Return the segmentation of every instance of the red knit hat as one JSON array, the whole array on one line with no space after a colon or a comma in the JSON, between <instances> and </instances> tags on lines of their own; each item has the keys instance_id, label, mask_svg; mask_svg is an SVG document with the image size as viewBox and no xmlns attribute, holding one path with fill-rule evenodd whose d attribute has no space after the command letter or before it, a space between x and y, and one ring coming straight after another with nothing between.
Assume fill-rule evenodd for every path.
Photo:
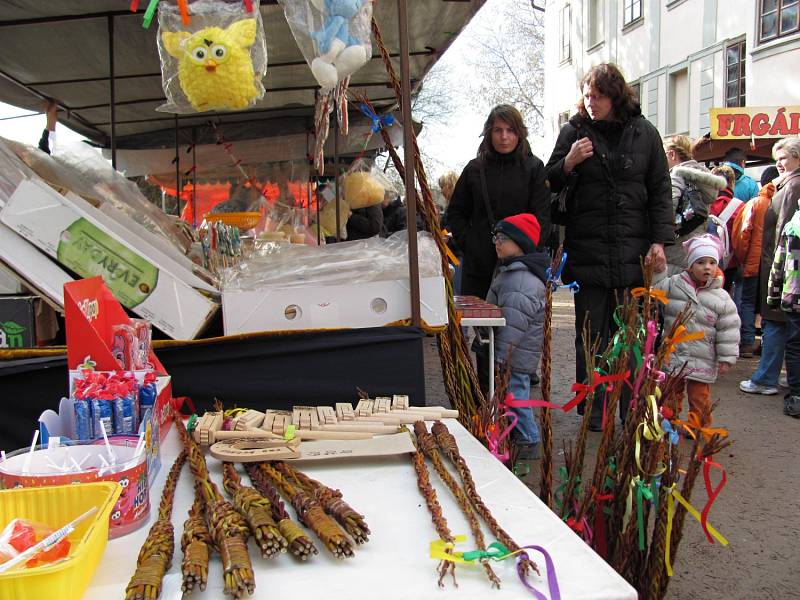
<instances>
[{"instance_id":1,"label":"red knit hat","mask_svg":"<svg viewBox=\"0 0 800 600\"><path fill-rule=\"evenodd\" d=\"M525 254L529 254L535 252L540 240L540 224L534 215L527 213L522 213L504 219L498 222L495 227L495 231L504 234L517 243Z\"/></svg>"}]
</instances>

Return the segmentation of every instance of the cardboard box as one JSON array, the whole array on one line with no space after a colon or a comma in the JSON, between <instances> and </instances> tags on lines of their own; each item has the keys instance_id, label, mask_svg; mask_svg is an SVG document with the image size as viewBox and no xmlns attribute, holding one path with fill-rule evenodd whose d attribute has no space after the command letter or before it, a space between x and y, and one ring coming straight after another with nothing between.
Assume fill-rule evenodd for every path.
<instances>
[{"instance_id":1,"label":"cardboard box","mask_svg":"<svg viewBox=\"0 0 800 600\"><path fill-rule=\"evenodd\" d=\"M84 277L101 275L116 298L129 309L175 339L194 339L218 309L218 303L194 287L202 288L209 292L210 286L186 270L178 263L80 198L71 194L63 196L42 182L32 180L21 182L0 214L0 220L67 268Z\"/></svg>"},{"instance_id":2,"label":"cardboard box","mask_svg":"<svg viewBox=\"0 0 800 600\"><path fill-rule=\"evenodd\" d=\"M0 348L6 349L36 347L35 321L35 303L38 299L34 296L0 296Z\"/></svg>"},{"instance_id":3,"label":"cardboard box","mask_svg":"<svg viewBox=\"0 0 800 600\"><path fill-rule=\"evenodd\" d=\"M270 288L254 291L227 291L223 293L223 316L225 335L253 332L377 327L411 318L409 279L399 280L367 282L355 285L336 285L281 288ZM420 279L421 317L429 326L445 326L448 321L444 278L440 276Z\"/></svg>"}]
</instances>

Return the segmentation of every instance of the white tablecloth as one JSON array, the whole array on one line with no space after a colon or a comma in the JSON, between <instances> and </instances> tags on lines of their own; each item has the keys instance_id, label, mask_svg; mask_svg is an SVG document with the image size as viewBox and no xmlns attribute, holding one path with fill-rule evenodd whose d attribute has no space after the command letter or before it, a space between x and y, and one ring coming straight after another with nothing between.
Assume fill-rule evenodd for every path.
<instances>
[{"instance_id":1,"label":"white tablecloth","mask_svg":"<svg viewBox=\"0 0 800 600\"><path fill-rule=\"evenodd\" d=\"M342 489L346 501L364 516L372 532L369 543L355 548L355 557L342 561L334 560L310 533L321 553L302 563L287 553L271 560L263 560L251 541L250 552L256 574L255 598L309 597L348 600L379 596L380 600L436 598L472 599L533 597L519 582L512 559L492 564L503 584L500 590L492 590L481 567L460 565L456 569L458 589L448 577L443 590L437 589L436 561L429 558L429 543L438 537L417 486L414 470L408 455L370 459L340 459L297 464L303 471L331 487ZM478 490L498 521L519 545L536 544L547 548L553 559L563 600L596 600L636 599L636 591L576 535L524 485L455 420L445 420L471 468ZM152 513L146 526L128 535L111 541L84 598L102 600L121 598L135 567L136 556L156 515L164 480L179 450L179 440L173 427L162 446L162 466L150 495ZM162 598L180 598L180 535L193 495L191 475L186 465L178 485L173 515L176 551ZM451 495L428 463L432 481L452 533L468 535L468 542L458 550L476 550L468 524ZM220 560L215 555L210 565L209 584L205 594L195 590L195 598L223 599ZM222 490L221 463L207 455L212 476ZM547 582L533 574L531 582L547 595ZM544 562L537 552L530 553L545 574ZM494 541L487 528L483 528L487 543ZM242 472L243 483L250 484L249 478Z\"/></svg>"}]
</instances>

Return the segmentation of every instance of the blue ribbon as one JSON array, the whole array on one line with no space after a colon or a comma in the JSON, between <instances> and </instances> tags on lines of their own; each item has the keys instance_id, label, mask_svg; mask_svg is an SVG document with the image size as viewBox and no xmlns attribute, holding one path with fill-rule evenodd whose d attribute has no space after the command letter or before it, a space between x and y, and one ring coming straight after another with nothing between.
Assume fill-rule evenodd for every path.
<instances>
[{"instance_id":1,"label":"blue ribbon","mask_svg":"<svg viewBox=\"0 0 800 600\"><path fill-rule=\"evenodd\" d=\"M560 263L554 275L552 271L552 267L547 267L546 273L547 281L553 284L554 289L562 288L569 289L574 294L580 292L580 287L576 280L568 284L558 285L555 283L560 280L567 257L567 253L563 251Z\"/></svg>"},{"instance_id":2,"label":"blue ribbon","mask_svg":"<svg viewBox=\"0 0 800 600\"><path fill-rule=\"evenodd\" d=\"M382 129L380 128L387 128L395 124L395 117L391 114L379 115L364 103L359 103L359 109L364 115L371 120L373 124L371 128L372 133L376 133Z\"/></svg>"},{"instance_id":3,"label":"blue ribbon","mask_svg":"<svg viewBox=\"0 0 800 600\"><path fill-rule=\"evenodd\" d=\"M673 428L670 421L665 418L662 422L661 426L666 435L670 444L679 444L679 435L677 431Z\"/></svg>"}]
</instances>

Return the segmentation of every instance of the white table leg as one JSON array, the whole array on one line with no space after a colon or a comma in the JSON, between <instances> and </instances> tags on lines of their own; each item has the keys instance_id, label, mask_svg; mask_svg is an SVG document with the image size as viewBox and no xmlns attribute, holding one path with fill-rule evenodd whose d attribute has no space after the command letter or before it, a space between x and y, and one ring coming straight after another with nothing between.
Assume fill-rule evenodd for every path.
<instances>
[{"instance_id":1,"label":"white table leg","mask_svg":"<svg viewBox=\"0 0 800 600\"><path fill-rule=\"evenodd\" d=\"M489 333L489 398L486 400L491 400L494 396L495 383L494 350L494 327L488 327Z\"/></svg>"}]
</instances>

